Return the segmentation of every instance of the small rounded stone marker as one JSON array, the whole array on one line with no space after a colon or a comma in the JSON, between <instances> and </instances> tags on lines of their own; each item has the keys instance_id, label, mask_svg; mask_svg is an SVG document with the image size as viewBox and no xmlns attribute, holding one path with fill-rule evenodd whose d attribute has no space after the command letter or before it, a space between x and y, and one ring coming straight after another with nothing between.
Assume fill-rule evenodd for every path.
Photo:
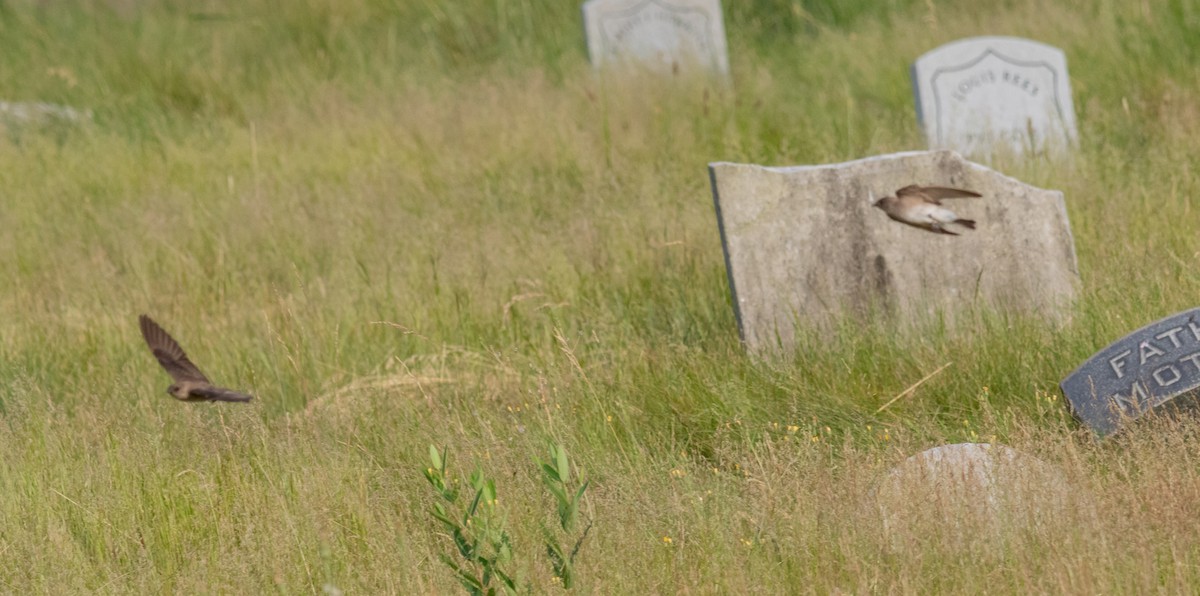
<instances>
[{"instance_id":1,"label":"small rounded stone marker","mask_svg":"<svg viewBox=\"0 0 1200 596\"><path fill-rule=\"evenodd\" d=\"M962 443L935 447L910 457L889 471L875 491L875 503L881 515L884 533L890 546L903 548L912 544L929 542L956 550L967 548L974 544L998 544L1026 529L1044 527L1063 519L1068 504L1069 488L1062 471L1034 457L1005 446L982 443Z\"/></svg>"}]
</instances>

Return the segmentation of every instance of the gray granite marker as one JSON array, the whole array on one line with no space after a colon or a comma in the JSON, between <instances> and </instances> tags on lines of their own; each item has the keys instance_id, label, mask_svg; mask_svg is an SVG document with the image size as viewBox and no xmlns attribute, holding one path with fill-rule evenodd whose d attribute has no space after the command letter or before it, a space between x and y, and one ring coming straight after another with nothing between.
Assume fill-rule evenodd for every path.
<instances>
[{"instance_id":1,"label":"gray granite marker","mask_svg":"<svg viewBox=\"0 0 1200 596\"><path fill-rule=\"evenodd\" d=\"M590 0L582 6L584 24L590 58L596 68L632 63L670 72L697 66L726 75L729 69L725 33L719 0Z\"/></svg>"},{"instance_id":2,"label":"gray granite marker","mask_svg":"<svg viewBox=\"0 0 1200 596\"><path fill-rule=\"evenodd\" d=\"M975 156L987 156L998 146L1019 154L1030 151L1067 149L1078 134L1065 55L1060 49L1035 41L1013 37L975 37L948 43L924 54L915 61L911 69L918 118L925 132L930 148L951 148Z\"/></svg>"},{"instance_id":3,"label":"gray granite marker","mask_svg":"<svg viewBox=\"0 0 1200 596\"><path fill-rule=\"evenodd\" d=\"M858 319L876 315L919 323L944 316L952 324L956 312L979 307L1039 315L1051 321L1064 321L1077 290L1078 274L1075 251L1062 193L1031 186L948 151L896 153L828 166L768 167L748 164L714 163L709 166L717 215L741 338L752 352L787 351L793 347L797 325L818 328L839 317ZM890 219L872 203L910 184L968 189L983 195L979 198L946 198L941 201L959 217L975 221L977 227L958 236L938 234Z\"/></svg>"},{"instance_id":4,"label":"gray granite marker","mask_svg":"<svg viewBox=\"0 0 1200 596\"><path fill-rule=\"evenodd\" d=\"M1195 308L1163 319L1135 331L1099 351L1063 380L1060 387L1076 416L1099 435L1106 435L1118 430L1123 424L1167 403L1181 405L1200 392L1200 308Z\"/></svg>"}]
</instances>

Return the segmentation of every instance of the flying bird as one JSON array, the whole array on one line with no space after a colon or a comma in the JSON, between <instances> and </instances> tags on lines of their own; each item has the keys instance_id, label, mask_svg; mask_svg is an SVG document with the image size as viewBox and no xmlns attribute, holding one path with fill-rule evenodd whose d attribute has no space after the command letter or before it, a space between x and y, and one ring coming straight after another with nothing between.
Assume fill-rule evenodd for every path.
<instances>
[{"instance_id":1,"label":"flying bird","mask_svg":"<svg viewBox=\"0 0 1200 596\"><path fill-rule=\"evenodd\" d=\"M247 402L253 399L250 395L215 386L205 376L189 359L177 342L164 330L148 316L143 314L138 317L142 334L148 346L162 367L167 371L174 381L166 391L180 401L214 401Z\"/></svg>"},{"instance_id":2,"label":"flying bird","mask_svg":"<svg viewBox=\"0 0 1200 596\"><path fill-rule=\"evenodd\" d=\"M890 219L909 225L942 234L955 235L959 234L946 228L949 224L957 224L973 230L977 226L974 220L960 218L952 211L943 206L939 200L949 198L979 198L981 194L967 190L945 187L924 187L913 184L897 190L894 196L885 196L872 205L883 210Z\"/></svg>"}]
</instances>

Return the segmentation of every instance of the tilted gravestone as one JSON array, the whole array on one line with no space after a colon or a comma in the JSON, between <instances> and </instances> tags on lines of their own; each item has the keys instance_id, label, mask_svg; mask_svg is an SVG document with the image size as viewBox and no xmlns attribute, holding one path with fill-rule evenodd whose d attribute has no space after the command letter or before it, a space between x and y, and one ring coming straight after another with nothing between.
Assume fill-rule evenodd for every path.
<instances>
[{"instance_id":1,"label":"tilted gravestone","mask_svg":"<svg viewBox=\"0 0 1200 596\"><path fill-rule=\"evenodd\" d=\"M1195 308L1163 319L1135 331L1099 351L1063 380L1060 386L1075 415L1098 434L1105 435L1118 430L1123 424L1165 404L1184 404L1200 392L1200 308Z\"/></svg>"},{"instance_id":2,"label":"tilted gravestone","mask_svg":"<svg viewBox=\"0 0 1200 596\"><path fill-rule=\"evenodd\" d=\"M1065 55L1060 49L1035 41L1012 37L975 37L949 43L923 54L912 65L911 76L916 98L917 115L931 148L949 148L971 155L990 155L998 146L1019 154L1031 149L1057 151L1068 148L1078 134Z\"/></svg>"},{"instance_id":3,"label":"tilted gravestone","mask_svg":"<svg viewBox=\"0 0 1200 596\"><path fill-rule=\"evenodd\" d=\"M673 71L698 66L724 75L728 73L727 46L719 0L589 0L582 7L589 54L594 67L605 67L623 63L643 64L655 69Z\"/></svg>"},{"instance_id":4,"label":"tilted gravestone","mask_svg":"<svg viewBox=\"0 0 1200 596\"><path fill-rule=\"evenodd\" d=\"M1033 187L948 151L921 151L886 155L839 164L817 166L777 167L728 163L710 163L710 175L731 290L742 339L753 352L792 349L797 324L816 327L841 315L860 317L872 311L909 321L977 306L1040 314L1051 320L1065 319L1078 282L1076 257L1062 193ZM872 201L913 183L972 189L983 198L942 200L961 217L977 220L977 230L962 230L960 236L943 235L891 221Z\"/></svg>"}]
</instances>

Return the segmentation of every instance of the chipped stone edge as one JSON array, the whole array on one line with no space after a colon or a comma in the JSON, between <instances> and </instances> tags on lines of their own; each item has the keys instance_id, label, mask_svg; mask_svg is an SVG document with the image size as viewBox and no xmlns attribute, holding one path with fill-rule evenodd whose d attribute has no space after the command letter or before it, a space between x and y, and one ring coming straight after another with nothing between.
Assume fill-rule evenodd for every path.
<instances>
[{"instance_id":1,"label":"chipped stone edge","mask_svg":"<svg viewBox=\"0 0 1200 596\"><path fill-rule=\"evenodd\" d=\"M722 212L716 174L717 168L729 166L756 169L781 174L842 168L856 164L886 161L924 155L947 155L973 171L994 174L1028 188L1051 193L1056 207L1064 222L1069 243L1070 261L1069 267L1074 276L1073 284L1077 292L1082 282L1078 264L1078 256L1063 191L1038 187L984 165L969 160L957 151L950 149L932 149L904 151L872 156L838 163L785 166L768 166L750 163L720 161L708 163L709 178L716 218L722 245L723 257L740 340L745 345L746 339L742 312L730 259L728 239ZM1069 321L1071 317L1069 312L1063 321Z\"/></svg>"}]
</instances>

